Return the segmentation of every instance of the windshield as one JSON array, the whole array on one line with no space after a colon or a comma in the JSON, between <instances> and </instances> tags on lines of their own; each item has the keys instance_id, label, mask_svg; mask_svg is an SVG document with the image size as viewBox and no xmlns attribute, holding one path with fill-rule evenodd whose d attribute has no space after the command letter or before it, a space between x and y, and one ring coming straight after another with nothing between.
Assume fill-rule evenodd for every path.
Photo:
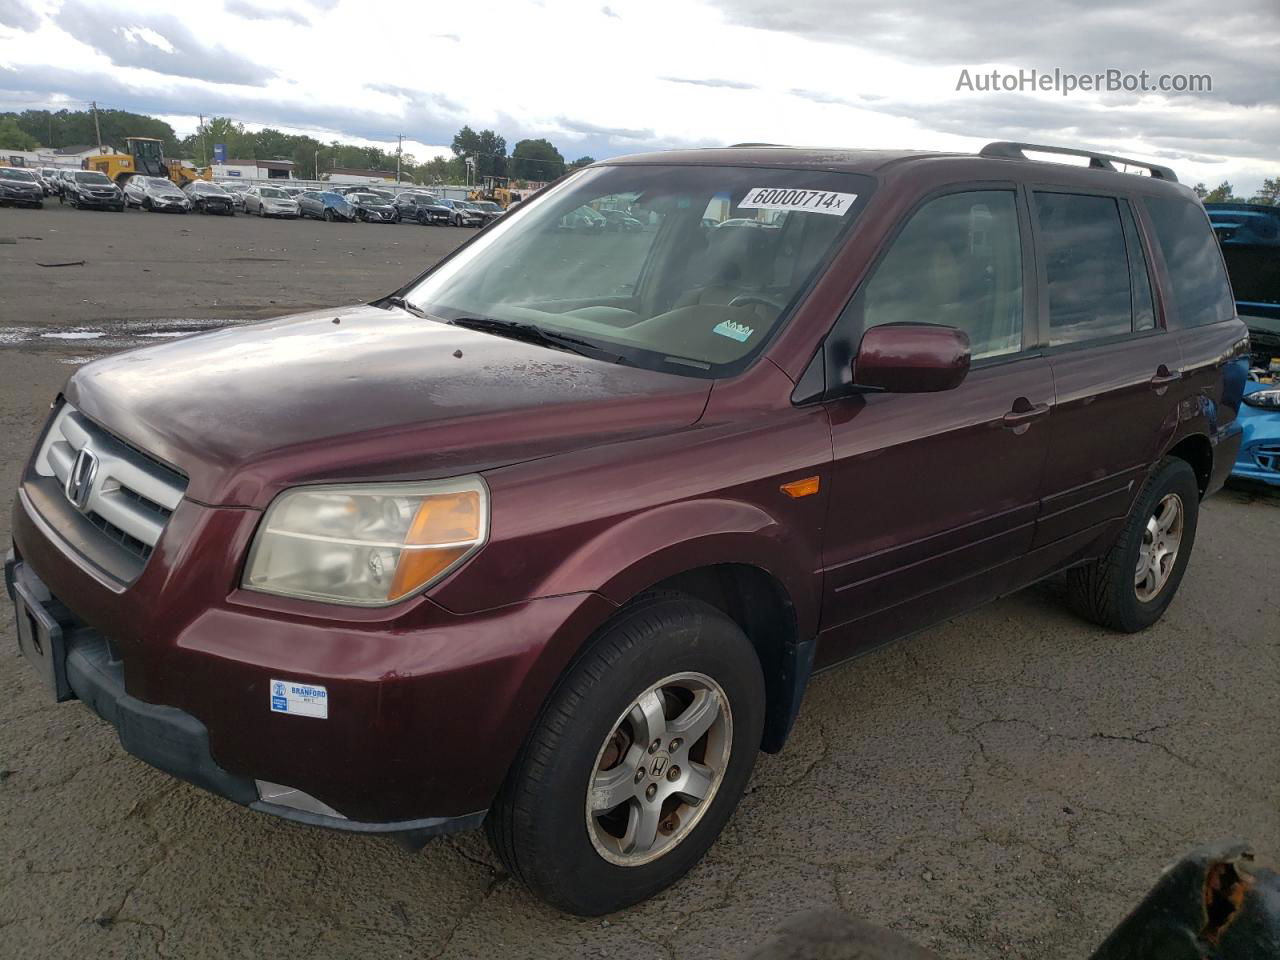
<instances>
[{"instance_id":1,"label":"windshield","mask_svg":"<svg viewBox=\"0 0 1280 960\"><path fill-rule=\"evenodd\" d=\"M635 164L593 168L576 175L513 217L504 217L406 292L408 302L441 319L476 317L524 323L584 340L632 364L694 376L727 376L746 366L782 322L818 267L824 264L859 212L874 182L866 176L805 170ZM628 222L611 222L593 207L625 211Z\"/></svg>"},{"instance_id":2,"label":"windshield","mask_svg":"<svg viewBox=\"0 0 1280 960\"><path fill-rule=\"evenodd\" d=\"M153 177L146 182L152 187L161 190L167 190L172 188L173 184L168 180L164 178Z\"/></svg>"},{"instance_id":3,"label":"windshield","mask_svg":"<svg viewBox=\"0 0 1280 960\"><path fill-rule=\"evenodd\" d=\"M258 191L261 197L281 199L287 199L288 195L283 190L276 188L262 188Z\"/></svg>"},{"instance_id":4,"label":"windshield","mask_svg":"<svg viewBox=\"0 0 1280 960\"><path fill-rule=\"evenodd\" d=\"M377 204L380 203L385 203L385 199L377 195L371 194L355 194L352 198L360 202Z\"/></svg>"},{"instance_id":5,"label":"windshield","mask_svg":"<svg viewBox=\"0 0 1280 960\"><path fill-rule=\"evenodd\" d=\"M225 192L221 187L215 184L207 182L197 182L192 184L191 189L195 192L215 194L224 194Z\"/></svg>"},{"instance_id":6,"label":"windshield","mask_svg":"<svg viewBox=\"0 0 1280 960\"><path fill-rule=\"evenodd\" d=\"M500 209L496 203L489 201L475 202L472 206L483 210L492 212Z\"/></svg>"},{"instance_id":7,"label":"windshield","mask_svg":"<svg viewBox=\"0 0 1280 960\"><path fill-rule=\"evenodd\" d=\"M36 181L35 175L29 171L13 168L0 168L0 177L11 180Z\"/></svg>"},{"instance_id":8,"label":"windshield","mask_svg":"<svg viewBox=\"0 0 1280 960\"><path fill-rule=\"evenodd\" d=\"M74 173L75 182L87 184L108 185L112 182L103 174L95 171L87 172L83 171Z\"/></svg>"}]
</instances>

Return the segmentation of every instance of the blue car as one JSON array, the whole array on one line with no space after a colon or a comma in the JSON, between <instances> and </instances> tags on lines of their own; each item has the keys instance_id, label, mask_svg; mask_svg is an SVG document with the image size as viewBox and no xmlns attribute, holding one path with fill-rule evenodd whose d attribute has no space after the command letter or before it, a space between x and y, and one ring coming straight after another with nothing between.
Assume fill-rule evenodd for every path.
<instances>
[{"instance_id":1,"label":"blue car","mask_svg":"<svg viewBox=\"0 0 1280 960\"><path fill-rule=\"evenodd\" d=\"M1245 385L1239 420L1243 430L1242 446L1231 476L1256 480L1280 486L1280 207L1233 202L1204 205L1221 246L1235 296L1237 311L1249 330L1253 380Z\"/></svg>"},{"instance_id":2,"label":"blue car","mask_svg":"<svg viewBox=\"0 0 1280 960\"><path fill-rule=\"evenodd\" d=\"M1244 395L1238 418L1243 430L1240 452L1232 472L1233 477L1260 481L1280 487L1280 374L1269 381L1246 383Z\"/></svg>"}]
</instances>

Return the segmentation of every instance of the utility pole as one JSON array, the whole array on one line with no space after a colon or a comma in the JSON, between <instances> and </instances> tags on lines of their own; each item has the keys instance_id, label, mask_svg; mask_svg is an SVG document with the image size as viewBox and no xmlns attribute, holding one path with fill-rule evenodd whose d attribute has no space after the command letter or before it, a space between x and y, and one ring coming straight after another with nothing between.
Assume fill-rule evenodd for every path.
<instances>
[{"instance_id":1,"label":"utility pole","mask_svg":"<svg viewBox=\"0 0 1280 960\"><path fill-rule=\"evenodd\" d=\"M314 153L313 172L313 176L316 182L320 181L319 172L319 165L318 156L319 150L317 147Z\"/></svg>"},{"instance_id":2,"label":"utility pole","mask_svg":"<svg viewBox=\"0 0 1280 960\"><path fill-rule=\"evenodd\" d=\"M208 154L207 145L205 137L205 127L202 113L199 116L199 126L202 151L202 158L204 162L204 166L208 167Z\"/></svg>"},{"instance_id":3,"label":"utility pole","mask_svg":"<svg viewBox=\"0 0 1280 960\"><path fill-rule=\"evenodd\" d=\"M97 143L100 154L104 152L100 130L99 119L96 101L91 101L91 107L94 115L95 131L97 139Z\"/></svg>"},{"instance_id":4,"label":"utility pole","mask_svg":"<svg viewBox=\"0 0 1280 960\"><path fill-rule=\"evenodd\" d=\"M398 135L397 159L396 182L398 185L401 181L401 168L402 146L404 137L404 133Z\"/></svg>"}]
</instances>

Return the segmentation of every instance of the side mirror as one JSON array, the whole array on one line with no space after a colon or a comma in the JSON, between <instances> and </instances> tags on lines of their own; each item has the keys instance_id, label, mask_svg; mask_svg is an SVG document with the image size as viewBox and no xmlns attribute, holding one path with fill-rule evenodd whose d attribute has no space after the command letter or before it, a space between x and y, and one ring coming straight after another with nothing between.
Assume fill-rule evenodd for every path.
<instances>
[{"instance_id":1,"label":"side mirror","mask_svg":"<svg viewBox=\"0 0 1280 960\"><path fill-rule=\"evenodd\" d=\"M954 327L925 324L889 324L870 328L864 334L853 365L854 385L898 393L917 393L945 391L959 387L970 369L970 342L966 333Z\"/></svg>"}]
</instances>

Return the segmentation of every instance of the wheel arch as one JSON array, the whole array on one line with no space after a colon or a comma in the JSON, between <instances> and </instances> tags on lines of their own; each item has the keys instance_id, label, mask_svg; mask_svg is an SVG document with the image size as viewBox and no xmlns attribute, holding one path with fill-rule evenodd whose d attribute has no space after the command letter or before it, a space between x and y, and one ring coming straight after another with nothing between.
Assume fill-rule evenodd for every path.
<instances>
[{"instance_id":1,"label":"wheel arch","mask_svg":"<svg viewBox=\"0 0 1280 960\"><path fill-rule=\"evenodd\" d=\"M1214 455L1213 446L1207 435L1194 433L1182 437L1168 449L1166 456L1180 459L1188 463L1194 472L1201 497L1203 497L1208 489L1212 476Z\"/></svg>"}]
</instances>

